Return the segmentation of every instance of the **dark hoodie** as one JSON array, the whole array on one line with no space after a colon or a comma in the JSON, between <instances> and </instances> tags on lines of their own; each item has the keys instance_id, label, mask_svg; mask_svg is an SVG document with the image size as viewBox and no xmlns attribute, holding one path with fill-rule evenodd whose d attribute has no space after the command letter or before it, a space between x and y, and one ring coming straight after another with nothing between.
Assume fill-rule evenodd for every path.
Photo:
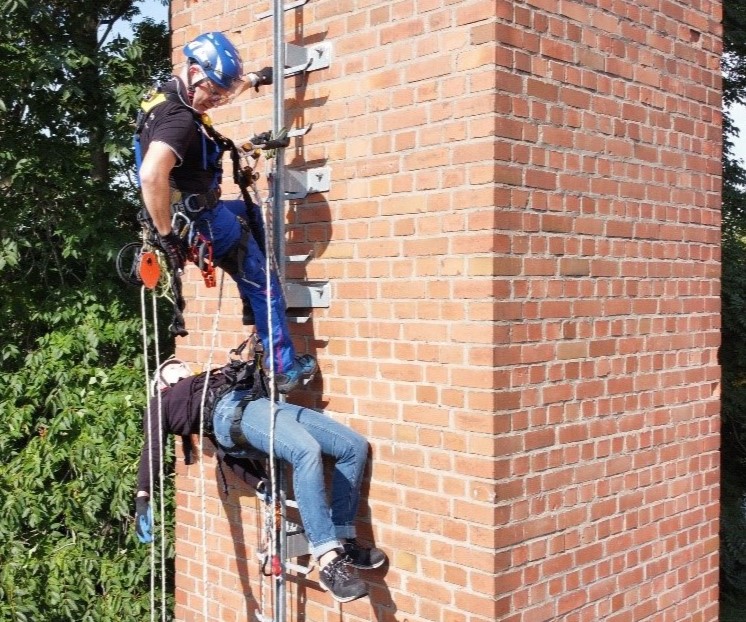
<instances>
[{"instance_id":1,"label":"dark hoodie","mask_svg":"<svg viewBox=\"0 0 746 622\"><path fill-rule=\"evenodd\" d=\"M160 401L157 396L152 398L143 418L144 442L138 472L138 491L145 491L151 494L150 473L157 479L159 473L161 456L164 451L159 451L159 443L164 448L168 434L180 435L184 437L199 433L200 414L205 373L182 379L172 386L161 391ZM218 390L226 384L226 377L218 370L210 374L208 393ZM163 433L159 434L158 424L159 418L159 401ZM205 418L211 417L211 408L205 408ZM148 467L152 464L152 472Z\"/></svg>"}]
</instances>

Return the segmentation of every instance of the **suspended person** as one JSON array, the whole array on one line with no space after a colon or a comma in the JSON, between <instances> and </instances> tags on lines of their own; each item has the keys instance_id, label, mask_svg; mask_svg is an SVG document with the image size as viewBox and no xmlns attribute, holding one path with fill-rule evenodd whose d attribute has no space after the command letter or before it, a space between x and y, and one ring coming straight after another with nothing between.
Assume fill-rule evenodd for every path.
<instances>
[{"instance_id":1,"label":"suspended person","mask_svg":"<svg viewBox=\"0 0 746 622\"><path fill-rule=\"evenodd\" d=\"M187 251L185 242L172 227L173 212L181 212L191 219L200 235L211 243L215 263L231 275L237 285L244 309L244 324L254 324L266 352L270 352L270 329L271 325L276 384L279 393L287 393L297 387L301 379L310 377L317 369L316 359L308 354L297 356L288 328L283 291L274 269L267 275L264 248L264 229L259 207L247 201L226 201L221 199L222 155L233 144L214 130L205 114L208 110L229 101L248 85L243 79L242 60L236 47L221 32L211 32L199 36L183 48L187 61L179 75L159 86L143 104L135 137L135 149L143 201L172 271L177 274L184 268ZM271 70L265 68L259 78L253 73L254 84L271 82ZM270 300L271 318L267 308L267 294Z\"/></svg>"},{"instance_id":2,"label":"suspended person","mask_svg":"<svg viewBox=\"0 0 746 622\"><path fill-rule=\"evenodd\" d=\"M360 434L323 414L288 403L276 404L274 440L275 456L292 466L293 484L301 520L309 541L311 554L318 560L320 585L342 603L368 595L367 587L355 569L373 569L385 564L386 556L380 549L363 547L357 540L354 521L358 507L361 485L368 452L368 442ZM152 542L153 522L150 504L152 474L160 473L162 450L158 439L166 440L168 434L182 435L185 440L198 433L205 378L208 386L204 417L206 433L227 458L223 461L244 481L251 481L252 475L245 466L251 447L268 453L270 449L271 402L266 398L266 388L254 365L244 362L242 372L230 366L208 373L178 378L173 373L161 384L160 403L157 395L152 399L143 424L145 438L139 466L136 502L136 533L142 543ZM330 492L326 490L322 454L335 460ZM235 385L237 376L250 381ZM159 412L162 425L160 434L158 425Z\"/></svg>"}]
</instances>

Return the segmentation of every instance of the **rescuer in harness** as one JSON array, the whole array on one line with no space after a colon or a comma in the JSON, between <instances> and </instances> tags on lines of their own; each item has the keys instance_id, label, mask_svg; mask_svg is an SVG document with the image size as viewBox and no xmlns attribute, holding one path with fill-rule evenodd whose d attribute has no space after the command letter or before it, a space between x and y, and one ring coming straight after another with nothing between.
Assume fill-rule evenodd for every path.
<instances>
[{"instance_id":1,"label":"rescuer in harness","mask_svg":"<svg viewBox=\"0 0 746 622\"><path fill-rule=\"evenodd\" d=\"M308 354L297 356L288 328L282 287L274 270L266 271L265 265L263 220L259 208L249 200L244 191L244 201L227 201L220 198L223 153L236 146L213 128L205 114L207 110L227 102L247 85L243 80L242 62L237 49L221 32L201 34L183 48L187 61L180 75L161 85L143 103L135 135L135 152L143 202L172 272L177 275L184 269L188 247L173 221L173 213L183 213L194 225L200 236L211 244L215 263L229 273L236 283L244 306L244 324L254 324L266 351L270 352L269 328L271 325L276 385L280 393L288 393L317 370L316 359ZM271 82L271 70L263 70L253 84ZM271 319L267 309L267 295L270 301Z\"/></svg>"},{"instance_id":2,"label":"rescuer in harness","mask_svg":"<svg viewBox=\"0 0 746 622\"><path fill-rule=\"evenodd\" d=\"M354 570L378 568L386 561L385 553L378 548L365 548L356 541L355 520L369 445L363 436L322 413L287 403L276 404L275 455L292 466L294 492L312 555L318 560L320 585L342 603L367 595L367 587ZM153 396L143 423L145 439L139 467L136 503L136 533L142 543L152 542L153 520L149 501L152 489L150 474L160 473L159 437L165 442L168 433L186 436L198 433L204 383L208 381L207 406L203 418L207 434L226 457L225 462L243 481L250 481L252 476L242 463L251 447L269 453L271 410L263 377L256 364L242 361L211 372L179 378L183 373L161 381L160 398ZM322 454L335 460L329 503L324 477ZM162 422L162 435L158 429L159 408Z\"/></svg>"}]
</instances>

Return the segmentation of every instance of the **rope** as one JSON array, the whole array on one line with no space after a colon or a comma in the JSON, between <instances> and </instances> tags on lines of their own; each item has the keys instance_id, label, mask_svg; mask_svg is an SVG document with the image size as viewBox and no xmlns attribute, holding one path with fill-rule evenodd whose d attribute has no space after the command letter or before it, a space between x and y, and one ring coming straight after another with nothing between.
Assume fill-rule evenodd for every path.
<instances>
[{"instance_id":1,"label":"rope","mask_svg":"<svg viewBox=\"0 0 746 622\"><path fill-rule=\"evenodd\" d=\"M283 565L284 561L281 557L280 524L282 517L281 493L275 454L276 393L275 378L274 333L271 298L271 272L273 265L274 252L270 245L273 238L273 227L271 203L274 199L270 192L266 205L266 218L267 228L265 236L266 303L267 307L269 353L270 419L269 460L272 502L274 507L271 539L272 561L271 566L274 579L273 584L275 590L280 590L283 579ZM274 617L278 618L278 612L274 611ZM280 276L278 271L278 281Z\"/></svg>"},{"instance_id":2,"label":"rope","mask_svg":"<svg viewBox=\"0 0 746 622\"><path fill-rule=\"evenodd\" d=\"M163 466L164 454L162 407L162 394L156 383L154 390L156 394L158 407L158 436L159 470L158 477L159 499L161 559L161 622L166 622L166 570L165 566L166 548L165 518L164 470ZM156 370L160 370L160 357L158 331L157 297L154 290L152 298L152 305L154 332L155 365Z\"/></svg>"},{"instance_id":3,"label":"rope","mask_svg":"<svg viewBox=\"0 0 746 622\"><path fill-rule=\"evenodd\" d=\"M146 409L147 429L152 430L152 416L150 406L150 401L151 397L148 358L147 353L147 314L145 296L146 287L142 285L141 290L141 310L143 349L143 355L145 378L146 400ZM153 540L150 545L150 618L151 622L155 622L155 544ZM148 470L152 490L153 473L152 464L152 460L149 459Z\"/></svg>"},{"instance_id":4,"label":"rope","mask_svg":"<svg viewBox=\"0 0 746 622\"><path fill-rule=\"evenodd\" d=\"M148 357L148 334L147 327L148 323L145 290L145 286L141 286L141 310L144 370L145 376L147 425L148 433L152 433L152 413L150 405L151 398L156 396L158 405L157 411L159 466L158 481L159 495L160 537L161 609L161 622L166 622L166 595L165 540L165 509L163 457L163 440L162 409L161 392L151 386ZM150 614L151 622L155 622L156 609L155 596L156 562L156 540L154 537L150 544ZM160 361L158 332L157 293L153 289L152 296L153 334L156 370L160 369ZM151 459L148 466L152 494L154 476ZM148 435L149 440L152 449L152 440Z\"/></svg>"},{"instance_id":5,"label":"rope","mask_svg":"<svg viewBox=\"0 0 746 622\"><path fill-rule=\"evenodd\" d=\"M204 441L204 427L206 400L209 383L209 376L212 364L212 360L215 348L223 293L225 272L221 270L217 308L213 320L211 343L207 361L204 368L205 375L200 406L199 433L198 449L200 457L199 462L200 467L199 472L199 494L201 501L200 515L201 522L202 572L203 596L202 602L203 608L203 620L208 621L208 603L207 596L208 580L207 565L208 561L207 548L207 519L205 486Z\"/></svg>"}]
</instances>

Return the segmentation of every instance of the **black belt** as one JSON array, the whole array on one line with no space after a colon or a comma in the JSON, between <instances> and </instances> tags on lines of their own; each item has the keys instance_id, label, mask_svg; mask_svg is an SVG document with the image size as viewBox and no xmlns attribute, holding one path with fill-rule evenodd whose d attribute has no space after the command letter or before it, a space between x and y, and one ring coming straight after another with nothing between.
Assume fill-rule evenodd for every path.
<instances>
[{"instance_id":1,"label":"black belt","mask_svg":"<svg viewBox=\"0 0 746 622\"><path fill-rule=\"evenodd\" d=\"M194 193L190 194L180 192L176 192L173 203L180 203L183 207L186 214L192 217L194 217L206 210L211 209L217 204L220 198L220 189L214 189L202 194L198 194Z\"/></svg>"}]
</instances>

